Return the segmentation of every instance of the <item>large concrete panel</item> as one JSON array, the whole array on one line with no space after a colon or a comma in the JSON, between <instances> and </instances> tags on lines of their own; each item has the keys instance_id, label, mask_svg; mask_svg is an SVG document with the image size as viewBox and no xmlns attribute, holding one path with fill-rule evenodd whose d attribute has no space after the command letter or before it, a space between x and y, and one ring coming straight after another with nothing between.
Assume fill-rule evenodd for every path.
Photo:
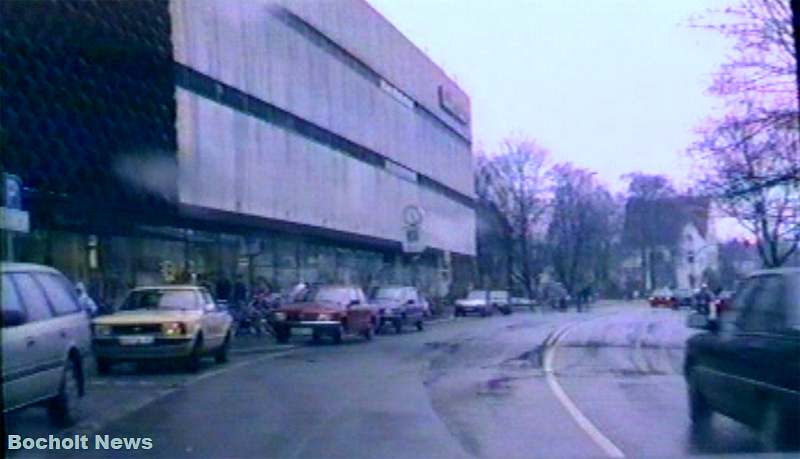
<instances>
[{"instance_id":1,"label":"large concrete panel","mask_svg":"<svg viewBox=\"0 0 800 459\"><path fill-rule=\"evenodd\" d=\"M438 108L438 85L451 83L441 71L384 19L361 0L303 1L250 0L246 2L219 2L212 0L171 0L175 60L318 125L465 194L473 196L472 157L469 146L427 116L410 107L355 68L340 52L313 32L276 14L275 4L281 4L367 64L396 88L426 107L445 122L467 134L470 129L453 125L452 117ZM431 190L288 131L180 89L177 93L181 201L192 204L399 240L403 239L402 208L410 203L423 206L428 212L426 233L436 248L474 254L474 212L436 191Z\"/></svg>"},{"instance_id":2,"label":"large concrete panel","mask_svg":"<svg viewBox=\"0 0 800 459\"><path fill-rule=\"evenodd\" d=\"M311 39L307 30L289 25L274 13L277 2L265 0L250 0L246 2L228 2L173 0L172 7L176 60L243 90L381 153L468 195L473 195L472 181L464 164L471 155L468 144L454 140L462 154L454 156L418 139L454 136L434 121L415 110L403 106L363 75L343 63L334 50ZM438 108L438 86L451 83L435 65L362 0L316 1L286 1L282 4L377 71L394 86L423 104L445 122L452 117ZM444 161L454 166L445 170L440 166ZM391 113L384 110L391 104L395 105ZM414 155L419 150L427 151L426 155ZM413 130L422 135L409 135Z\"/></svg>"},{"instance_id":3,"label":"large concrete panel","mask_svg":"<svg viewBox=\"0 0 800 459\"><path fill-rule=\"evenodd\" d=\"M190 121L181 120L181 125L193 124L179 135L180 199L183 203L334 229L359 234L402 241L404 237L402 211L406 205L418 205L426 210L424 233L432 247L474 255L474 211L435 192L316 143L180 89L177 102L182 106L193 107L193 114L179 109L180 116L190 116Z\"/></svg>"}]
</instances>

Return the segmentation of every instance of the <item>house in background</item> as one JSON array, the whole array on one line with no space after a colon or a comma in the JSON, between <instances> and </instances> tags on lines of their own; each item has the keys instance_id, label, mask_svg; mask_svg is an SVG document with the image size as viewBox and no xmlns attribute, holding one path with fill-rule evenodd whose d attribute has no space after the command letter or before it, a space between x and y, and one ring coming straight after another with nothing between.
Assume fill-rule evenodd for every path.
<instances>
[{"instance_id":1,"label":"house in background","mask_svg":"<svg viewBox=\"0 0 800 459\"><path fill-rule=\"evenodd\" d=\"M624 283L629 291L646 292L658 287L696 288L718 272L718 249L713 223L710 217L710 199L701 197L678 196L658 199L629 199L626 204L623 240L629 252L622 265Z\"/></svg>"}]
</instances>

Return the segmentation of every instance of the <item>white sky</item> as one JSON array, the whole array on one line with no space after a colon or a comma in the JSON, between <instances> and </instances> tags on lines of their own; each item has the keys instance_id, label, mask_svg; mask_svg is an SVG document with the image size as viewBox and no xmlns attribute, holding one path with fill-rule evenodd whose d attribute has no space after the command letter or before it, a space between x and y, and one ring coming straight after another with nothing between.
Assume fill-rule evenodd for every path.
<instances>
[{"instance_id":1,"label":"white sky","mask_svg":"<svg viewBox=\"0 0 800 459\"><path fill-rule=\"evenodd\" d=\"M726 41L714 32L688 27L689 18L724 4L725 0L390 0L367 0L469 92L472 102L475 150L495 151L499 142L508 136L532 138L551 151L554 161L567 161L597 171L601 180L620 192L624 187L618 176L631 171L666 174L686 186L690 162L683 153L695 137L692 130L722 102L706 93L712 74L727 53Z\"/></svg>"}]
</instances>

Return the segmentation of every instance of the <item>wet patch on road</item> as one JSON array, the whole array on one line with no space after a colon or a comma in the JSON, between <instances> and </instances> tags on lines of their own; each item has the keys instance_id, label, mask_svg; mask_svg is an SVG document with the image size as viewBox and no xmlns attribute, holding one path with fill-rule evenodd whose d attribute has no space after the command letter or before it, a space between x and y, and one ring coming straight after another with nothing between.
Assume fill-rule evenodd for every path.
<instances>
[{"instance_id":1,"label":"wet patch on road","mask_svg":"<svg viewBox=\"0 0 800 459\"><path fill-rule=\"evenodd\" d=\"M543 367L544 355L546 348L545 344L542 344L533 349L525 352L511 359L508 359L502 362L498 367L506 369L519 370L540 369Z\"/></svg>"}]
</instances>

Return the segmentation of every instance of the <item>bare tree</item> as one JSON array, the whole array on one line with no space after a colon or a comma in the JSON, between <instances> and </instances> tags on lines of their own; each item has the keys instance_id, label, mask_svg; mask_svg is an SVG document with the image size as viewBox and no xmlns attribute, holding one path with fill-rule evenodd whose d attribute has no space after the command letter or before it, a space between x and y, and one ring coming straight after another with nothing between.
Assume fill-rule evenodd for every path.
<instances>
[{"instance_id":1,"label":"bare tree","mask_svg":"<svg viewBox=\"0 0 800 459\"><path fill-rule=\"evenodd\" d=\"M800 83L800 68L797 57L798 45L798 2L794 0L742 0L704 26L718 31L734 40L734 51L717 72L711 91L728 102L728 114L720 119L710 120L699 132L702 139L689 149L700 166L699 184L703 192L714 198L725 213L735 218L756 237L758 251L764 265L768 267L782 266L797 249L800 241L798 222L800 211Z\"/></svg>"},{"instance_id":2,"label":"bare tree","mask_svg":"<svg viewBox=\"0 0 800 459\"><path fill-rule=\"evenodd\" d=\"M740 0L739 2L721 11L713 12L696 24L701 27L716 30L733 41L734 50L716 73L714 81L710 89L715 94L735 101L750 98L749 94L758 94L765 107L773 109L782 109L797 113L797 65L792 10L789 0Z\"/></svg>"},{"instance_id":3,"label":"bare tree","mask_svg":"<svg viewBox=\"0 0 800 459\"><path fill-rule=\"evenodd\" d=\"M797 129L762 129L747 120L729 116L724 122L705 133L704 137L691 151L700 165L701 174L699 185L704 193L714 198L722 211L737 220L755 236L760 257L766 267L782 266L798 248L800 241L800 179L775 180L776 171L788 171L800 164L797 146Z\"/></svg>"},{"instance_id":4,"label":"bare tree","mask_svg":"<svg viewBox=\"0 0 800 459\"><path fill-rule=\"evenodd\" d=\"M674 197L676 192L670 180L665 176L636 172L623 175L623 179L629 182L624 225L625 244L639 253L641 260L641 285L648 288L649 280L655 279L655 264L652 258L656 248L662 241L659 224L660 218L659 201L668 198Z\"/></svg>"},{"instance_id":5,"label":"bare tree","mask_svg":"<svg viewBox=\"0 0 800 459\"><path fill-rule=\"evenodd\" d=\"M719 32L733 40L734 48L728 59L717 72L710 90L728 102L728 116L721 120L710 121L705 131L706 136L721 137L715 130L741 129L743 123L747 125L747 135L741 137L738 142L730 142L726 145L732 149L738 148L740 142L748 141L750 136L758 136L765 132L776 131L786 131L794 137L793 141L783 142L784 150L773 153L796 158L798 148L797 135L800 128L800 65L797 58L798 33L794 25L800 20L797 16L798 2L787 0L742 0L735 5L709 16L699 25ZM800 162L782 161L780 168L764 168L748 187L742 187L739 191L743 193L754 192L780 184L800 181Z\"/></svg>"},{"instance_id":6,"label":"bare tree","mask_svg":"<svg viewBox=\"0 0 800 459\"><path fill-rule=\"evenodd\" d=\"M531 244L536 230L547 210L546 183L546 172L548 152L533 141L506 141L500 154L490 157L483 155L478 158L476 177L476 189L480 202L491 210L497 217L506 236L506 248L508 260L509 281L521 284L528 295L533 295L533 280L543 267L534 263L535 259Z\"/></svg>"},{"instance_id":7,"label":"bare tree","mask_svg":"<svg viewBox=\"0 0 800 459\"><path fill-rule=\"evenodd\" d=\"M570 164L559 164L552 169L551 174L553 182L553 200L551 217L547 232L547 238L552 257L551 262L556 276L569 292L574 293L583 286L600 281L598 275L604 277L607 272L608 254L613 233L612 223L614 200L609 191L597 185L593 179L594 173L585 169L577 168Z\"/></svg>"}]
</instances>

